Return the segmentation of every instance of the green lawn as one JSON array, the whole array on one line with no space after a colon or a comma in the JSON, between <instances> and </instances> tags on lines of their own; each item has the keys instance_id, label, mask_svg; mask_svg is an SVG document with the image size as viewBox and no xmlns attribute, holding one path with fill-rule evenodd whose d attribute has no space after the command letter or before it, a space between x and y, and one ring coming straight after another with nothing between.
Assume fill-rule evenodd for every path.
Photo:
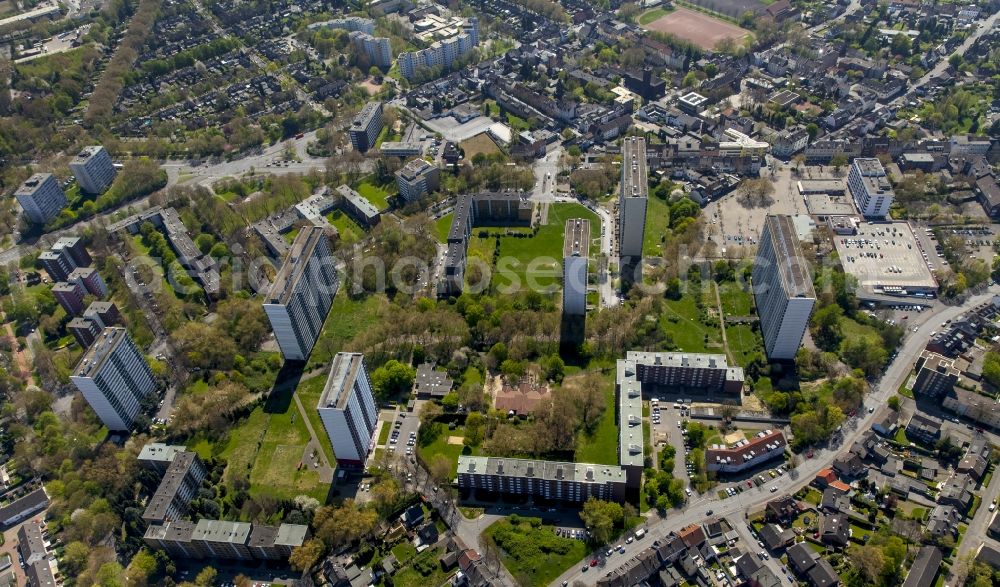
<instances>
[{"instance_id":1,"label":"green lawn","mask_svg":"<svg viewBox=\"0 0 1000 587\"><path fill-rule=\"evenodd\" d=\"M338 230L340 240L346 244L352 244L362 238L365 233L364 229L360 226L348 215L339 209L331 212L326 216L327 220Z\"/></svg>"},{"instance_id":2,"label":"green lawn","mask_svg":"<svg viewBox=\"0 0 1000 587\"><path fill-rule=\"evenodd\" d=\"M562 253L565 222L572 218L588 219L591 223L591 237L596 242L600 235L600 221L596 214L585 207L574 203L555 203L550 205L547 224L539 227L538 233L531 237L500 236L500 264L494 269L494 278L491 285L504 291L531 288L543 289L554 293L559 292L562 272ZM470 256L477 255L491 261L495 243L493 235L483 240L476 235L481 229L474 229L469 248ZM598 244L592 244L590 254L595 256L599 251ZM495 234L497 228L486 229ZM527 229L515 231L524 233Z\"/></svg>"},{"instance_id":3,"label":"green lawn","mask_svg":"<svg viewBox=\"0 0 1000 587\"><path fill-rule=\"evenodd\" d=\"M669 231L670 215L668 203L656 197L648 197L647 202L647 210L643 244L643 255L657 257L662 256L662 242Z\"/></svg>"},{"instance_id":4,"label":"green lawn","mask_svg":"<svg viewBox=\"0 0 1000 587\"><path fill-rule=\"evenodd\" d=\"M736 283L727 282L720 285L720 297L722 304L723 311L726 315L737 316L751 316L753 313L753 301L752 296L749 292L745 291Z\"/></svg>"},{"instance_id":5,"label":"green lawn","mask_svg":"<svg viewBox=\"0 0 1000 587\"><path fill-rule=\"evenodd\" d=\"M618 446L618 425L615 412L615 396L613 382L609 376L607 383L606 402L606 409L601 419L592 434L580 433L577 438L576 448L574 458L576 462L612 465L617 465L619 461Z\"/></svg>"},{"instance_id":6,"label":"green lawn","mask_svg":"<svg viewBox=\"0 0 1000 587\"><path fill-rule=\"evenodd\" d=\"M356 299L349 296L347 291L342 287L337 294L309 360L306 371L312 370L329 362L336 353L344 350L345 345L359 333L377 321L383 304L383 298L378 295L369 295Z\"/></svg>"},{"instance_id":7,"label":"green lawn","mask_svg":"<svg viewBox=\"0 0 1000 587\"><path fill-rule=\"evenodd\" d=\"M682 352L719 352L721 348L721 334L718 327L705 325L699 318L699 312L692 295L686 295L678 300L666 300L664 306L664 312L659 321L661 328L670 336Z\"/></svg>"},{"instance_id":8,"label":"green lawn","mask_svg":"<svg viewBox=\"0 0 1000 587\"><path fill-rule=\"evenodd\" d=\"M401 570L393 576L393 586L398 587L421 587L442 585L451 574L443 570L438 560L444 553L440 547L426 550L415 557L411 565Z\"/></svg>"},{"instance_id":9,"label":"green lawn","mask_svg":"<svg viewBox=\"0 0 1000 587\"><path fill-rule=\"evenodd\" d=\"M454 216L454 212L449 212L434 222L433 227L433 233L439 242L444 243L446 242Z\"/></svg>"},{"instance_id":10,"label":"green lawn","mask_svg":"<svg viewBox=\"0 0 1000 587\"><path fill-rule=\"evenodd\" d=\"M392 425L388 422L384 422L381 429L378 439L377 444L380 445L385 445L389 438L392 429Z\"/></svg>"},{"instance_id":11,"label":"green lawn","mask_svg":"<svg viewBox=\"0 0 1000 587\"><path fill-rule=\"evenodd\" d=\"M657 7L640 14L637 20L640 26L645 26L670 13L672 10L661 7Z\"/></svg>"},{"instance_id":12,"label":"green lawn","mask_svg":"<svg viewBox=\"0 0 1000 587\"><path fill-rule=\"evenodd\" d=\"M759 334L748 325L738 324L740 325L727 325L726 328L727 339L730 351L738 365L745 368L751 359L764 351L763 342Z\"/></svg>"},{"instance_id":13,"label":"green lawn","mask_svg":"<svg viewBox=\"0 0 1000 587\"><path fill-rule=\"evenodd\" d=\"M392 183L381 185L376 184L374 178L371 176L362 180L355 188L358 193L367 199L380 210L384 210L389 207L387 199L395 191Z\"/></svg>"},{"instance_id":14,"label":"green lawn","mask_svg":"<svg viewBox=\"0 0 1000 587\"><path fill-rule=\"evenodd\" d=\"M415 556L417 553L416 549L411 543L404 541L394 546L391 550L392 553L400 564L405 563Z\"/></svg>"},{"instance_id":15,"label":"green lawn","mask_svg":"<svg viewBox=\"0 0 1000 587\"><path fill-rule=\"evenodd\" d=\"M484 531L484 536L490 539L499 547L501 560L516 580L526 585L547 585L569 568L585 557L589 547L582 541L557 536L549 526L530 524L531 519L522 518L518 524L513 524L507 519L497 521Z\"/></svg>"},{"instance_id":16,"label":"green lawn","mask_svg":"<svg viewBox=\"0 0 1000 587\"><path fill-rule=\"evenodd\" d=\"M296 391L308 417L313 429L319 438L320 442L329 462L334 465L336 458L323 424L316 409L326 381L324 374L300 383Z\"/></svg>"},{"instance_id":17,"label":"green lawn","mask_svg":"<svg viewBox=\"0 0 1000 587\"><path fill-rule=\"evenodd\" d=\"M417 451L420 456L425 462L429 462L435 455L443 455L448 458L452 465L451 477L457 477L457 459L462 453L465 444L449 444L449 437L455 437L464 438L465 432L463 426L458 426L455 430L450 430L446 427L434 442L426 446L418 446Z\"/></svg>"}]
</instances>

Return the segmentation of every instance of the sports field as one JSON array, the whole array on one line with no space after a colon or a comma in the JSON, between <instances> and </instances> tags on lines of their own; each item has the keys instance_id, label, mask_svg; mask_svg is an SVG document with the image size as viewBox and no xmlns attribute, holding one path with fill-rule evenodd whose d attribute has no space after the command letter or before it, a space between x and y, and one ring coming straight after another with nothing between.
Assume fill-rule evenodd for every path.
<instances>
[{"instance_id":1,"label":"sports field","mask_svg":"<svg viewBox=\"0 0 1000 587\"><path fill-rule=\"evenodd\" d=\"M706 50L711 50L723 39L730 38L739 43L751 33L747 30L735 25L702 13L678 6L675 10L643 26L644 28L669 34L692 43Z\"/></svg>"}]
</instances>

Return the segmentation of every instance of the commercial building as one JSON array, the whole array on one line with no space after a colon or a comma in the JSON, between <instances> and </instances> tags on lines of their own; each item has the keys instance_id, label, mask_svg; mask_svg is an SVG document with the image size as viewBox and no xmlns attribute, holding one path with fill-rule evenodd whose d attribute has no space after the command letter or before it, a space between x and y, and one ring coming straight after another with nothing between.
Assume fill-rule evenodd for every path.
<instances>
[{"instance_id":1,"label":"commercial building","mask_svg":"<svg viewBox=\"0 0 1000 587\"><path fill-rule=\"evenodd\" d=\"M116 169L108 152L103 146L88 146L81 150L68 165L76 179L83 193L93 195L101 194L111 185L116 175Z\"/></svg>"},{"instance_id":2,"label":"commercial building","mask_svg":"<svg viewBox=\"0 0 1000 587\"><path fill-rule=\"evenodd\" d=\"M206 475L206 470L195 452L183 451L175 453L156 491L149 501L142 517L147 523L160 523L179 519L187 514L190 501L194 498L202 481Z\"/></svg>"},{"instance_id":3,"label":"commercial building","mask_svg":"<svg viewBox=\"0 0 1000 587\"><path fill-rule=\"evenodd\" d=\"M36 173L30 177L15 191L14 195L29 219L35 224L44 224L56 216L67 204L67 199L57 180L51 173Z\"/></svg>"},{"instance_id":4,"label":"commercial building","mask_svg":"<svg viewBox=\"0 0 1000 587\"><path fill-rule=\"evenodd\" d=\"M758 466L762 463L783 456L787 443L781 431L777 430L767 430L756 433L753 438L742 440L731 445L719 444L713 444L706 448L705 453L706 464L708 471L719 473L735 473Z\"/></svg>"},{"instance_id":5,"label":"commercial building","mask_svg":"<svg viewBox=\"0 0 1000 587\"><path fill-rule=\"evenodd\" d=\"M130 429L140 411L142 402L155 391L156 383L152 372L143 355L134 344L124 328L118 327L107 327L85 353L71 376L73 382L108 429L114 431L126 431Z\"/></svg>"},{"instance_id":6,"label":"commercial building","mask_svg":"<svg viewBox=\"0 0 1000 587\"><path fill-rule=\"evenodd\" d=\"M417 142L409 142L383 141L379 147L379 151L382 156L389 157L398 157L402 158L409 157L418 157L422 155L424 148L423 143Z\"/></svg>"},{"instance_id":7,"label":"commercial building","mask_svg":"<svg viewBox=\"0 0 1000 587\"><path fill-rule=\"evenodd\" d=\"M87 293L96 297L102 298L108 296L108 289L105 283L96 268L90 267L79 267L71 272L66 279L67 282L77 284L83 288Z\"/></svg>"},{"instance_id":8,"label":"commercial building","mask_svg":"<svg viewBox=\"0 0 1000 587\"><path fill-rule=\"evenodd\" d=\"M938 397L953 389L959 378L960 372L954 365L954 360L924 349L919 356L915 366L916 376L912 389L915 394Z\"/></svg>"},{"instance_id":9,"label":"commercial building","mask_svg":"<svg viewBox=\"0 0 1000 587\"><path fill-rule=\"evenodd\" d=\"M385 37L375 37L366 32L360 31L352 31L349 36L357 51L365 55L371 65L384 69L391 67L392 63L390 39Z\"/></svg>"},{"instance_id":10,"label":"commercial building","mask_svg":"<svg viewBox=\"0 0 1000 587\"><path fill-rule=\"evenodd\" d=\"M880 161L875 158L855 158L852 163L848 177L848 187L854 200L859 213L865 217L876 218L885 218L894 199L894 193L888 178Z\"/></svg>"},{"instance_id":11,"label":"commercial building","mask_svg":"<svg viewBox=\"0 0 1000 587\"><path fill-rule=\"evenodd\" d=\"M422 159L413 159L396 172L397 183L400 196L407 202L412 202L438 189L439 185L440 171L437 166Z\"/></svg>"},{"instance_id":12,"label":"commercial building","mask_svg":"<svg viewBox=\"0 0 1000 587\"><path fill-rule=\"evenodd\" d=\"M89 347L96 339L103 328L100 324L86 317L75 317L67 323L67 329L75 338L80 346L84 348Z\"/></svg>"},{"instance_id":13,"label":"commercial building","mask_svg":"<svg viewBox=\"0 0 1000 587\"><path fill-rule=\"evenodd\" d=\"M633 137L625 137L622 146L622 173L619 200L619 230L618 239L621 257L633 257L638 258L642 256L648 192L646 150L645 138Z\"/></svg>"},{"instance_id":14,"label":"commercial building","mask_svg":"<svg viewBox=\"0 0 1000 587\"><path fill-rule=\"evenodd\" d=\"M752 273L752 287L767 356L771 360L794 360L806 330L816 298L812 283L809 269L803 255L792 218L786 215L769 215L765 221Z\"/></svg>"},{"instance_id":15,"label":"commercial building","mask_svg":"<svg viewBox=\"0 0 1000 587\"><path fill-rule=\"evenodd\" d=\"M339 466L344 467L362 467L374 445L374 437L378 415L371 383L362 354L341 352L335 356L322 394L317 406L318 413L329 438Z\"/></svg>"},{"instance_id":16,"label":"commercial building","mask_svg":"<svg viewBox=\"0 0 1000 587\"><path fill-rule=\"evenodd\" d=\"M383 106L381 102L368 102L354 119L349 129L349 134L352 145L355 150L363 153L373 147L383 127Z\"/></svg>"},{"instance_id":17,"label":"commercial building","mask_svg":"<svg viewBox=\"0 0 1000 587\"><path fill-rule=\"evenodd\" d=\"M279 271L263 305L272 327L280 349L285 359L303 361L307 359L321 330L338 288L338 280L330 247L321 227L308 227L302 229L293 243L290 253Z\"/></svg>"},{"instance_id":18,"label":"commercial building","mask_svg":"<svg viewBox=\"0 0 1000 587\"><path fill-rule=\"evenodd\" d=\"M84 298L87 292L81 283L77 282L61 282L55 284L51 290L56 300L68 315L75 315L81 313L84 309Z\"/></svg>"},{"instance_id":19,"label":"commercial building","mask_svg":"<svg viewBox=\"0 0 1000 587\"><path fill-rule=\"evenodd\" d=\"M608 501L623 502L626 496L626 476L623 467L606 465L461 455L458 459L458 484L460 489L486 491L491 493L527 495L548 499L582 503L591 497Z\"/></svg>"},{"instance_id":20,"label":"commercial building","mask_svg":"<svg viewBox=\"0 0 1000 587\"><path fill-rule=\"evenodd\" d=\"M922 250L909 224L905 221L895 222L858 222L857 233L848 238L833 238L834 244L845 272L854 277L858 286L857 294L860 299L881 303L896 304L899 297L932 298L937 295L939 287L922 254Z\"/></svg>"},{"instance_id":21,"label":"commercial building","mask_svg":"<svg viewBox=\"0 0 1000 587\"><path fill-rule=\"evenodd\" d=\"M568 219L565 224L563 258L563 314L581 316L586 314L588 277L590 233L590 221L585 219Z\"/></svg>"},{"instance_id":22,"label":"commercial building","mask_svg":"<svg viewBox=\"0 0 1000 587\"><path fill-rule=\"evenodd\" d=\"M726 128L723 133L728 140L720 141L718 146L719 152L722 156L731 156L738 157L755 156L759 157L767 154L770 149L770 144L766 142L754 139L747 135L732 128Z\"/></svg>"}]
</instances>

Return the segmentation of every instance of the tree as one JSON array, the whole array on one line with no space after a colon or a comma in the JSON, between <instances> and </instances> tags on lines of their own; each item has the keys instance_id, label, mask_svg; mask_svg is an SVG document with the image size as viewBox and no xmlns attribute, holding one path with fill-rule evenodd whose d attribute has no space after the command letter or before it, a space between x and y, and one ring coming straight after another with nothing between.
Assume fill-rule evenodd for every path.
<instances>
[{"instance_id":1,"label":"tree","mask_svg":"<svg viewBox=\"0 0 1000 587\"><path fill-rule=\"evenodd\" d=\"M145 585L150 577L154 575L158 569L158 565L156 557L146 549L144 548L137 552L126 570L126 578L130 586L138 586Z\"/></svg>"},{"instance_id":2,"label":"tree","mask_svg":"<svg viewBox=\"0 0 1000 587\"><path fill-rule=\"evenodd\" d=\"M596 499L592 497L586 501L579 515L584 524L591 532L596 543L606 544L611 538L615 527L624 522L624 510L620 504Z\"/></svg>"},{"instance_id":3,"label":"tree","mask_svg":"<svg viewBox=\"0 0 1000 587\"><path fill-rule=\"evenodd\" d=\"M195 579L195 584L201 587L209 587L214 585L215 579L218 573L217 570L210 566L205 566L198 574Z\"/></svg>"},{"instance_id":4,"label":"tree","mask_svg":"<svg viewBox=\"0 0 1000 587\"><path fill-rule=\"evenodd\" d=\"M385 516L392 512L398 502L400 495L400 490L398 482L391 477L388 476L371 488L372 499L376 508L381 515Z\"/></svg>"},{"instance_id":5,"label":"tree","mask_svg":"<svg viewBox=\"0 0 1000 587\"><path fill-rule=\"evenodd\" d=\"M353 499L346 499L339 507L327 506L318 508L315 513L313 523L316 530L315 536L322 541L329 547L334 549L351 543L369 534L375 526L378 520L378 516L374 509L358 508Z\"/></svg>"},{"instance_id":6,"label":"tree","mask_svg":"<svg viewBox=\"0 0 1000 587\"><path fill-rule=\"evenodd\" d=\"M233 340L214 327L200 322L191 321L185 323L171 334L171 339L185 363L193 368L228 370L233 368L234 360L238 350Z\"/></svg>"},{"instance_id":7,"label":"tree","mask_svg":"<svg viewBox=\"0 0 1000 587\"><path fill-rule=\"evenodd\" d=\"M873 545L864 545L862 546L853 546L849 548L847 553L853 569L865 582L865 584L873 585L878 584L885 562L882 550L878 547Z\"/></svg>"},{"instance_id":8,"label":"tree","mask_svg":"<svg viewBox=\"0 0 1000 587\"><path fill-rule=\"evenodd\" d=\"M390 360L384 365L376 369L371 375L372 385L378 400L383 401L394 396L408 394L412 388L415 377L415 369L396 360Z\"/></svg>"},{"instance_id":9,"label":"tree","mask_svg":"<svg viewBox=\"0 0 1000 587\"><path fill-rule=\"evenodd\" d=\"M888 399L887 404L893 411L899 411L901 403L900 398L897 394Z\"/></svg>"},{"instance_id":10,"label":"tree","mask_svg":"<svg viewBox=\"0 0 1000 587\"><path fill-rule=\"evenodd\" d=\"M682 86L687 88L693 86L697 83L698 79L697 74L693 71L689 71L684 77L682 81Z\"/></svg>"},{"instance_id":11,"label":"tree","mask_svg":"<svg viewBox=\"0 0 1000 587\"><path fill-rule=\"evenodd\" d=\"M438 454L433 456L428 464L428 471L432 479L439 485L448 483L451 477L452 465L451 461L444 455Z\"/></svg>"},{"instance_id":12,"label":"tree","mask_svg":"<svg viewBox=\"0 0 1000 587\"><path fill-rule=\"evenodd\" d=\"M325 549L323 541L316 538L312 538L307 540L301 545L294 548L289 558L289 565L298 571L306 571L312 568L322 555Z\"/></svg>"}]
</instances>

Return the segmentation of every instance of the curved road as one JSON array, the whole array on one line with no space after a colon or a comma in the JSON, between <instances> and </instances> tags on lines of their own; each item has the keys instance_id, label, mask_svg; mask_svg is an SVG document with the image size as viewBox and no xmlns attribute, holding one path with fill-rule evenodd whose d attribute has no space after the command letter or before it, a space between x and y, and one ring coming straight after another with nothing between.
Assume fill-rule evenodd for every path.
<instances>
[{"instance_id":1,"label":"curved road","mask_svg":"<svg viewBox=\"0 0 1000 587\"><path fill-rule=\"evenodd\" d=\"M862 409L858 416L844 424L845 431L841 445L833 449L815 449L813 459L807 459L788 473L758 488L741 493L732 498L720 500L711 493L692 500L681 511L671 510L666 517L649 523L645 537L628 545L624 554L614 554L603 569L597 568L582 572L582 567L591 556L573 567L552 583L559 586L564 581L593 585L605 574L651 545L653 541L690 524L705 522L707 511L712 510L715 517L741 517L779 496L794 493L811 482L820 470L830 466L833 460L861 437L882 414L880 409L905 381L917 357L927 344L933 328L928 325L915 332L910 332L900 349L897 357L888 367L883 377L865 400L865 405L878 408L872 414ZM945 307L941 310L920 315L923 322L941 322L954 319L972 307L989 300L1000 292L1000 286L991 286L985 293L972 297L960 306ZM772 494L768 487L778 486L778 491Z\"/></svg>"}]
</instances>

